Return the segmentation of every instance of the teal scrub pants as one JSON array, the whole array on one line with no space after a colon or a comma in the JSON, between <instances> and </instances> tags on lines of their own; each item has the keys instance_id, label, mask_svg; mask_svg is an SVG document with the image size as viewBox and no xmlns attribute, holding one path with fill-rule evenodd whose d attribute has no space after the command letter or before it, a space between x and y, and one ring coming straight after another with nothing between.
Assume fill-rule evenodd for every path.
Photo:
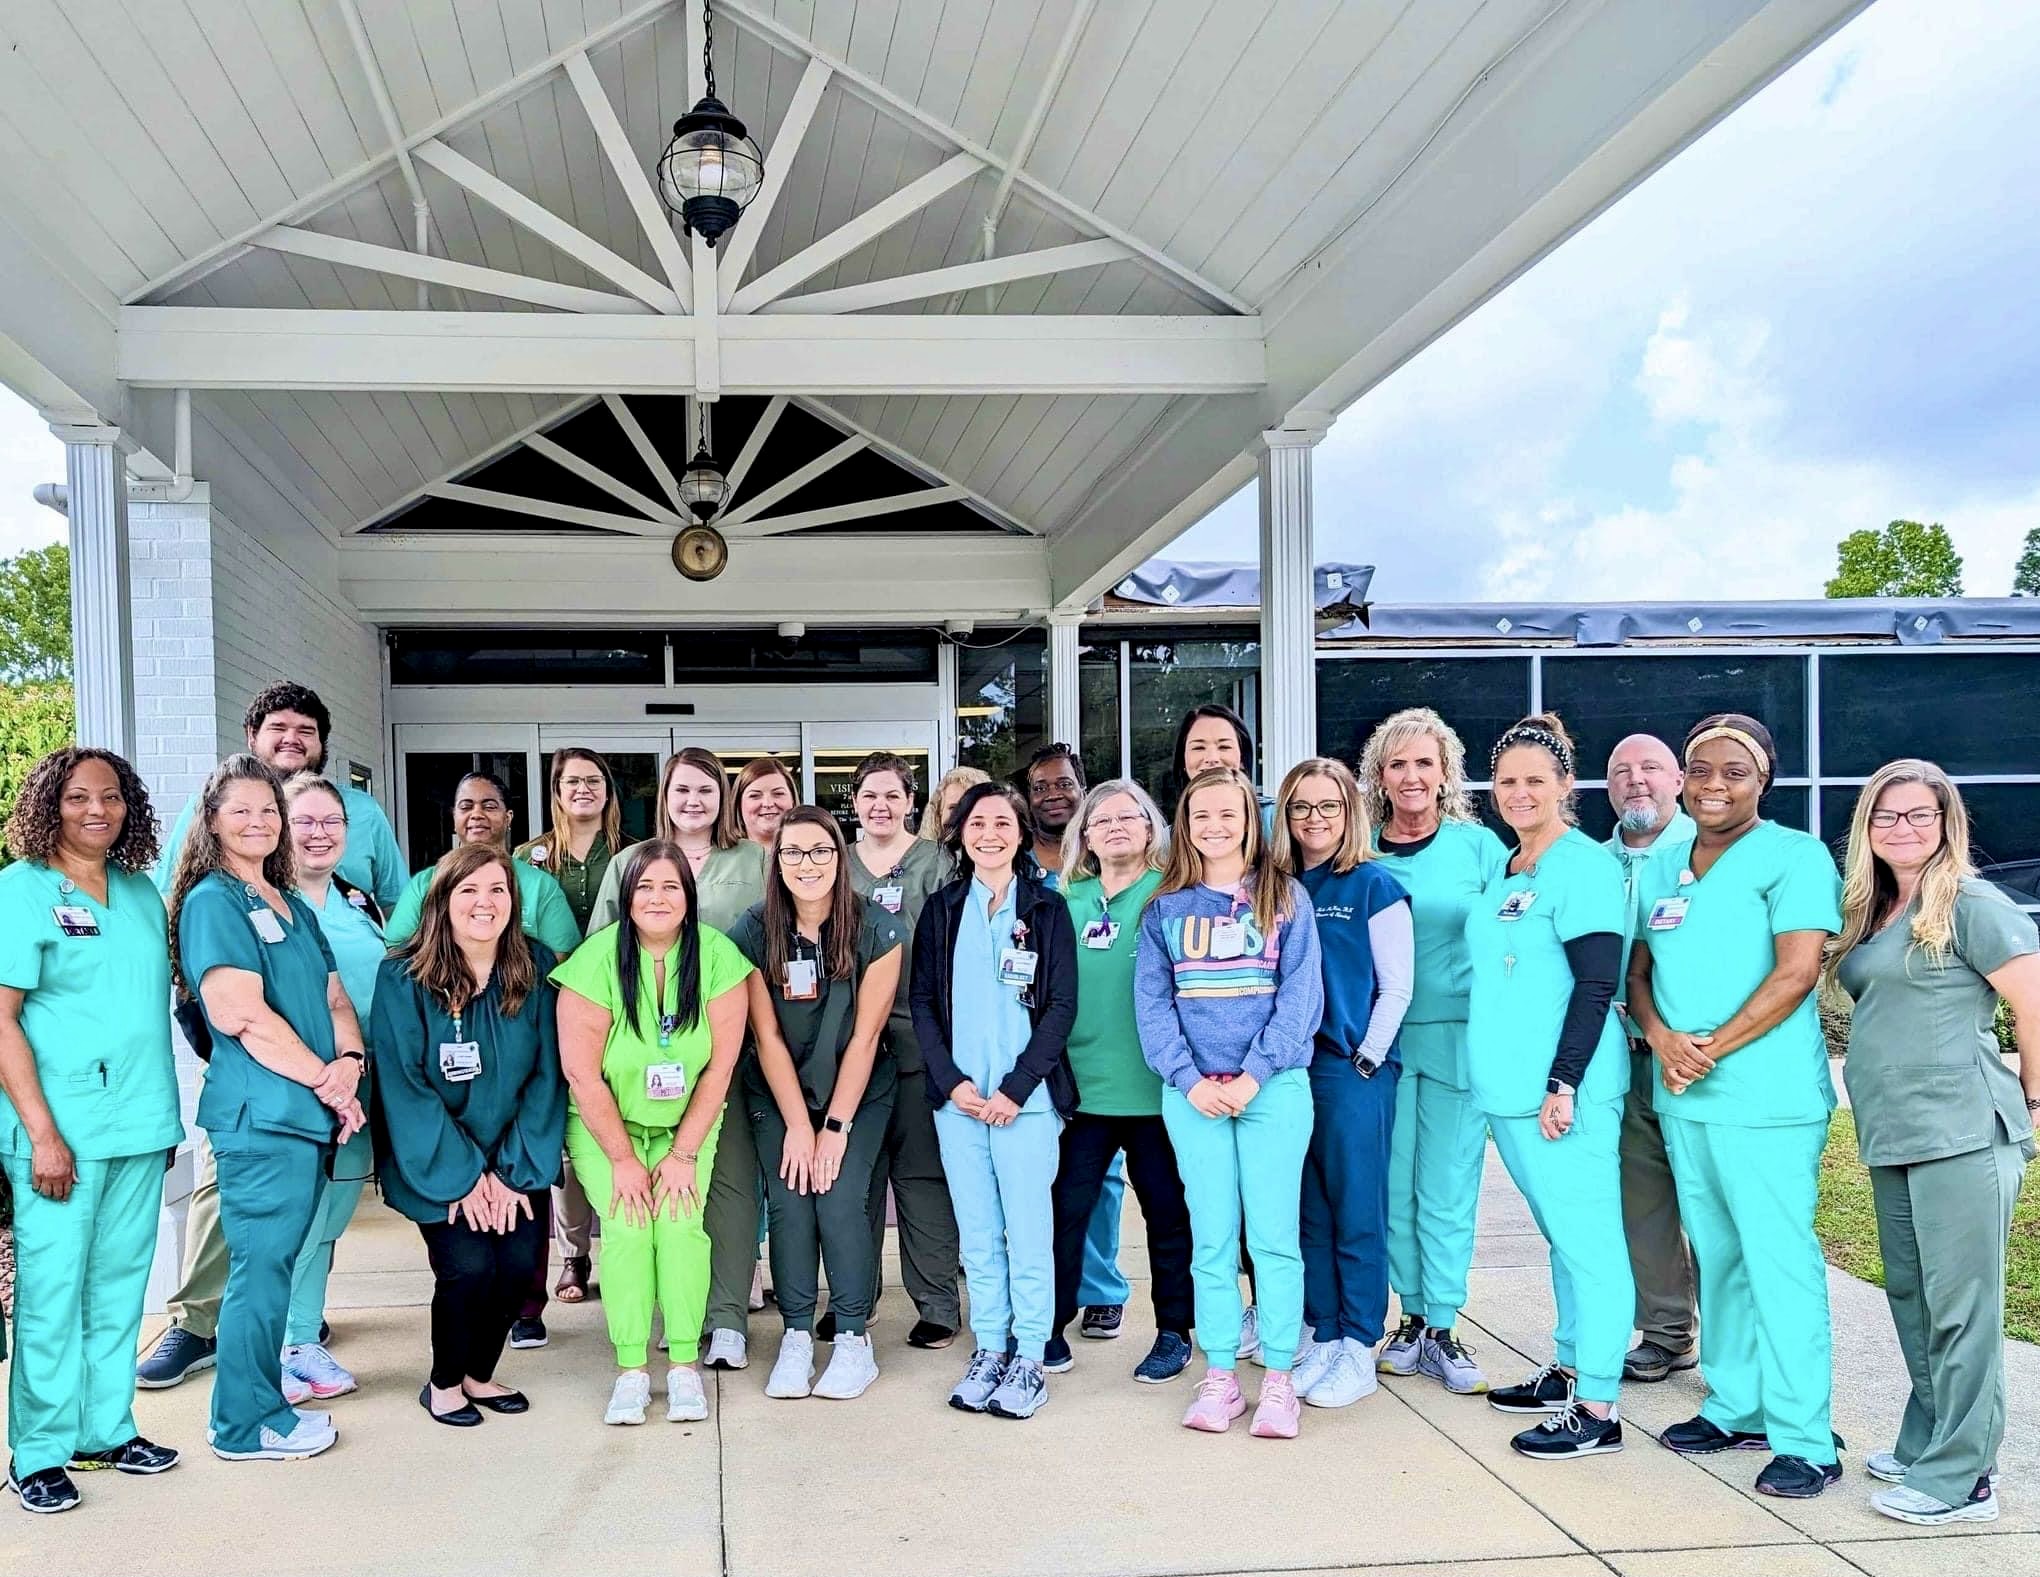
<instances>
[{"instance_id":1,"label":"teal scrub pants","mask_svg":"<svg viewBox=\"0 0 2040 1577\"><path fill-rule=\"evenodd\" d=\"M1040 1362L1054 1325L1055 1291L1052 1186L1060 1164L1061 1118L1051 1110L1024 1109L1009 1125L996 1128L962 1114L952 1103L936 1109L934 1119L958 1230L975 1346Z\"/></svg>"},{"instance_id":2,"label":"teal scrub pants","mask_svg":"<svg viewBox=\"0 0 2040 1577\"><path fill-rule=\"evenodd\" d=\"M1634 1311L1635 1291L1621 1215L1619 1148L1622 1102L1576 1103L1573 1129L1557 1140L1548 1140L1540 1133L1537 1116L1493 1116L1489 1119L1497 1149L1547 1241L1557 1313L1554 1340L1556 1362L1576 1374L1575 1392L1582 1401L1611 1404L1618 1401Z\"/></svg>"},{"instance_id":3,"label":"teal scrub pants","mask_svg":"<svg viewBox=\"0 0 2040 1577\"><path fill-rule=\"evenodd\" d=\"M229 1451L259 1450L262 1427L288 1436L298 1420L282 1395L280 1353L284 1344L295 1266L317 1211L329 1146L302 1137L248 1129L245 1125L211 1134L217 1165L221 1219L227 1247L228 1271L218 1324L217 1373L210 1410L216 1446Z\"/></svg>"},{"instance_id":4,"label":"teal scrub pants","mask_svg":"<svg viewBox=\"0 0 2040 1577\"><path fill-rule=\"evenodd\" d=\"M1263 1360L1270 1371L1290 1370L1303 1325L1304 1285L1300 1238L1302 1174L1314 1124L1314 1104L1306 1068L1292 1068L1273 1076L1239 1117L1202 1116L1173 1085L1164 1089L1163 1115L1183 1179L1192 1228L1192 1266L1196 1331L1212 1368L1234 1369L1243 1310L1239 1287L1242 1216L1254 1268Z\"/></svg>"},{"instance_id":5,"label":"teal scrub pants","mask_svg":"<svg viewBox=\"0 0 2040 1577\"><path fill-rule=\"evenodd\" d=\"M334 1260L335 1246L354 1215L365 1186L365 1179L324 1181L311 1225L294 1266L285 1339L286 1347L317 1343L324 1318L327 1286Z\"/></svg>"},{"instance_id":6,"label":"teal scrub pants","mask_svg":"<svg viewBox=\"0 0 2040 1577\"><path fill-rule=\"evenodd\" d=\"M1487 1117L1475 1107L1470 1093L1422 1069L1452 1065L1467 1031L1464 1022L1405 1024L1400 1033L1404 1061L1397 1089L1389 1158L1387 1234L1389 1278L1405 1317L1416 1315L1440 1330L1453 1328L1466 1301L1488 1129Z\"/></svg>"},{"instance_id":7,"label":"teal scrub pants","mask_svg":"<svg viewBox=\"0 0 2040 1577\"><path fill-rule=\"evenodd\" d=\"M1098 1200L1087 1226L1078 1296L1081 1307L1124 1306L1131 1298L1131 1287L1117 1264L1125 1186L1123 1153L1117 1153L1110 1162Z\"/></svg>"},{"instance_id":8,"label":"teal scrub pants","mask_svg":"<svg viewBox=\"0 0 2040 1577\"><path fill-rule=\"evenodd\" d=\"M15 1210L16 1308L8 1403L9 1438L16 1478L67 1466L76 1454L116 1448L139 1434L133 1412L134 1360L162 1201L163 1151L134 1156L78 1161L72 1194L60 1204L32 1190L30 1156L13 1154L4 1158Z\"/></svg>"},{"instance_id":9,"label":"teal scrub pants","mask_svg":"<svg viewBox=\"0 0 2040 1577\"><path fill-rule=\"evenodd\" d=\"M1831 1428L1832 1346L1825 1261L1814 1228L1819 1162L1827 1138L1828 1121L1754 1128L1660 1115L1676 1181L1681 1214L1697 1267L1701 1310L1700 1359L1709 1394L1700 1414L1722 1429L1765 1434L1772 1452L1823 1465L1837 1460Z\"/></svg>"}]
</instances>

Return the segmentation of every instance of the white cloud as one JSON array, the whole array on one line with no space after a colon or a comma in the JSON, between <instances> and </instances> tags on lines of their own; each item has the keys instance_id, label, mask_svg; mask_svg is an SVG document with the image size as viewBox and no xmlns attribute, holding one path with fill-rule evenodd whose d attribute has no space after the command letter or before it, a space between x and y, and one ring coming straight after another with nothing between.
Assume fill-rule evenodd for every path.
<instances>
[{"instance_id":1,"label":"white cloud","mask_svg":"<svg viewBox=\"0 0 2040 1577\"><path fill-rule=\"evenodd\" d=\"M32 490L37 484L64 480L65 451L31 407L7 389L0 386L0 558L63 539L67 527L62 517L33 501Z\"/></svg>"}]
</instances>

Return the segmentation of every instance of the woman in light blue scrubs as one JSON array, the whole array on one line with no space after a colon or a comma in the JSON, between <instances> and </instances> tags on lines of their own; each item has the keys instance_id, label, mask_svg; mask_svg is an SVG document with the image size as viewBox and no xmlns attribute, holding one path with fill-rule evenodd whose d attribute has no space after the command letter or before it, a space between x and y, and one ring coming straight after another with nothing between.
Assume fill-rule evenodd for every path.
<instances>
[{"instance_id":1,"label":"woman in light blue scrubs","mask_svg":"<svg viewBox=\"0 0 2040 1577\"><path fill-rule=\"evenodd\" d=\"M1637 934L1629 965L1627 1008L1653 1051L1657 1083L1654 1097L1699 1278L1702 1366L1710 1395L1697 1416L1664 1430L1662 1444L1688 1455L1749 1448L1775 1453L1755 1483L1761 1494L1811 1499L1840 1478L1839 1446L1830 1423L1832 1369L1826 1267L1814 1227L1819 1165L1835 1100L1815 998L1824 946L1841 928L1841 883L1834 861L1820 840L1760 818L1760 802L1778 767L1772 736L1755 718L1729 712L1704 719L1686 739L1684 803L1698 830L1686 864L1656 862L1636 881Z\"/></svg>"},{"instance_id":2,"label":"woman in light blue scrubs","mask_svg":"<svg viewBox=\"0 0 2040 1577\"><path fill-rule=\"evenodd\" d=\"M31 1513L62 1513L80 1502L67 1469L112 1468L127 1474L156 1474L176 1465L179 1453L141 1438L135 1425L133 1359L157 1232L165 1164L183 1134L166 1012L170 980L164 908L146 873L157 855L157 824L145 789L128 763L105 750L65 748L36 763L22 784L5 829L14 862L0 873L0 1158L12 1192L17 1263L16 1334L8 1397L9 1487Z\"/></svg>"}]
</instances>

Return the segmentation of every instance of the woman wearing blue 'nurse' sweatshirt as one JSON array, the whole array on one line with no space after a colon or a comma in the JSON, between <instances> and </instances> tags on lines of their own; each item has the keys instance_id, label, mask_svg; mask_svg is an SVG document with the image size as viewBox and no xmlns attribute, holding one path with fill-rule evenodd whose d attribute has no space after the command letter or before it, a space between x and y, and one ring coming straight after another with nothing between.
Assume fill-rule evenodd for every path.
<instances>
[{"instance_id":1,"label":"woman wearing blue 'nurse' sweatshirt","mask_svg":"<svg viewBox=\"0 0 2040 1577\"><path fill-rule=\"evenodd\" d=\"M1186 1427L1219 1433L1246 1410L1235 1372L1240 1321L1239 1242L1242 1213L1257 1274L1262 1350L1267 1370L1251 1432L1265 1438L1295 1438L1300 1414L1291 1375L1303 1312L1303 1274L1299 1243L1300 1180L1314 1120L1307 1068L1325 1004L1312 906L1301 887L1266 858L1252 781L1235 768L1213 768L1195 779L1179 801L1165 880L1143 914L1136 968L1136 1014L1145 1060L1165 1082L1163 1114L1184 1181L1192 1223L1196 1326L1210 1365L1184 1421Z\"/></svg>"}]
</instances>

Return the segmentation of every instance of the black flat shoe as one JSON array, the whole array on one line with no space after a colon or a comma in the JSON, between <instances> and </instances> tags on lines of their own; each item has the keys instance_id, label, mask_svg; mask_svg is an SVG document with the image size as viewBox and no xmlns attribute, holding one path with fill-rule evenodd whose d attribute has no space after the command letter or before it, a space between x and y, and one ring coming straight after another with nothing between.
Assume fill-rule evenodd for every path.
<instances>
[{"instance_id":1,"label":"black flat shoe","mask_svg":"<svg viewBox=\"0 0 2040 1577\"><path fill-rule=\"evenodd\" d=\"M923 1319L916 1322L907 1336L908 1346L926 1350L937 1350L949 1347L955 1339L956 1333L954 1328Z\"/></svg>"},{"instance_id":2,"label":"black flat shoe","mask_svg":"<svg viewBox=\"0 0 2040 1577\"><path fill-rule=\"evenodd\" d=\"M523 1393L513 1390L499 1396L480 1396L468 1395L467 1400L471 1406L504 1415L514 1415L526 1413L530 1410L529 1400Z\"/></svg>"},{"instance_id":3,"label":"black flat shoe","mask_svg":"<svg viewBox=\"0 0 2040 1577\"><path fill-rule=\"evenodd\" d=\"M483 1421L482 1414L470 1400L468 1404L449 1412L438 1412L431 1405L431 1388L428 1382L419 1393L419 1403L434 1421L446 1425L465 1428L479 1426Z\"/></svg>"}]
</instances>

